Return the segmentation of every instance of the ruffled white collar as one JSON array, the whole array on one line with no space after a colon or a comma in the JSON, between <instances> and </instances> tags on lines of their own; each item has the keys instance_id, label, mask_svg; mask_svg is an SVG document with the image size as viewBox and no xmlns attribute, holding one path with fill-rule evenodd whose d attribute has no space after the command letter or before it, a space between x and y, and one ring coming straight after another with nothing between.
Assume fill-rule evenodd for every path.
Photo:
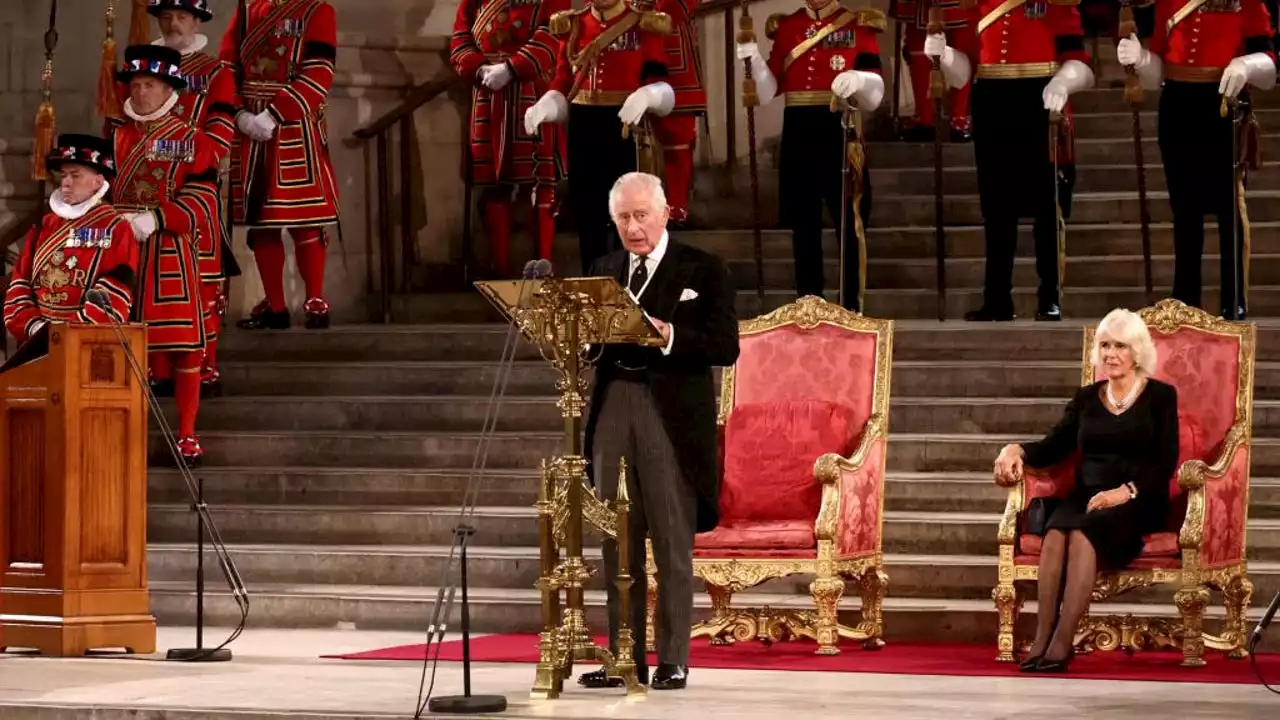
<instances>
[{"instance_id":1,"label":"ruffled white collar","mask_svg":"<svg viewBox=\"0 0 1280 720\"><path fill-rule=\"evenodd\" d=\"M50 197L49 204L52 211L59 217L65 220L74 220L82 217L93 208L98 205L109 190L111 184L104 180L103 185L91 197L80 203L74 204L67 203L62 197L62 191L59 187L53 191Z\"/></svg>"},{"instance_id":2,"label":"ruffled white collar","mask_svg":"<svg viewBox=\"0 0 1280 720\"><path fill-rule=\"evenodd\" d=\"M192 37L189 43L184 47L173 47L172 49L178 50L183 56L189 55L203 50L208 45L208 37L201 33L195 33ZM152 45L166 45L163 37L153 41Z\"/></svg>"},{"instance_id":3,"label":"ruffled white collar","mask_svg":"<svg viewBox=\"0 0 1280 720\"><path fill-rule=\"evenodd\" d=\"M123 105L124 112L134 121L146 123L160 119L169 113L178 101L178 93L174 92L162 105L159 109L147 115L138 115L132 108L131 99L126 99Z\"/></svg>"}]
</instances>

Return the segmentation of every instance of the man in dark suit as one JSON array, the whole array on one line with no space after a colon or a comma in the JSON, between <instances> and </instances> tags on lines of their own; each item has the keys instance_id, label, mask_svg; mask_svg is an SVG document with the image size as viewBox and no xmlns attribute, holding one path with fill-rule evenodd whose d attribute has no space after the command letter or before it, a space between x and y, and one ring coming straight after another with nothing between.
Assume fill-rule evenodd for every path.
<instances>
[{"instance_id":1,"label":"man in dark suit","mask_svg":"<svg viewBox=\"0 0 1280 720\"><path fill-rule=\"evenodd\" d=\"M632 577L630 625L640 682L648 683L645 649L645 535L652 539L660 593L656 619L659 661L651 682L652 689L678 689L686 686L692 615L692 553L695 533L709 531L718 525L718 499L716 405L712 366L732 366L739 354L734 286L726 266L719 258L672 239L666 229L669 213L661 181L651 174L632 172L621 177L610 192L610 212L625 248L596 260L591 276L613 276L629 289L667 341L663 348L622 345L608 345L598 363L586 430L586 455L591 462L594 481L605 501L617 496L619 458L627 457L627 486L631 503L629 560ZM611 647L615 654L620 602L615 585L618 546L608 539L603 545ZM579 684L595 688L622 684L600 670L581 675Z\"/></svg>"}]
</instances>

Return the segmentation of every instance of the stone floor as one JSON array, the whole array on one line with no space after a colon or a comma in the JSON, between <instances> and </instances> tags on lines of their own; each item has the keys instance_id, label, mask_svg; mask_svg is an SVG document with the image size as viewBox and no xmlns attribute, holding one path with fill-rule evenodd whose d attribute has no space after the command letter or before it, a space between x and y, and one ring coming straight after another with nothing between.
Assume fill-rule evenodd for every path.
<instances>
[{"instance_id":1,"label":"stone floor","mask_svg":"<svg viewBox=\"0 0 1280 720\"><path fill-rule=\"evenodd\" d=\"M1122 718L1154 717L1258 719L1280 717L1280 698L1255 685L1175 684L1027 678L968 678L841 673L693 670L689 689L627 700L620 691L588 692L575 688L557 701L530 701L531 665L490 664L473 666L473 693L505 694L509 703L507 718L702 718L714 713L733 719L773 718L788 714L806 718L1005 718L1028 720L1059 717ZM58 659L7 657L0 659L0 716L6 720L60 720L68 717L101 720L344 720L412 717L423 667L416 664L319 660L319 654L362 650L421 641L414 634L339 630L249 630L232 646L236 656L231 663L196 665L153 661L163 657ZM434 692L435 696L461 693L460 665L440 663ZM186 646L192 642L191 629L161 629L159 648ZM207 638L217 642L226 635L214 631Z\"/></svg>"}]
</instances>

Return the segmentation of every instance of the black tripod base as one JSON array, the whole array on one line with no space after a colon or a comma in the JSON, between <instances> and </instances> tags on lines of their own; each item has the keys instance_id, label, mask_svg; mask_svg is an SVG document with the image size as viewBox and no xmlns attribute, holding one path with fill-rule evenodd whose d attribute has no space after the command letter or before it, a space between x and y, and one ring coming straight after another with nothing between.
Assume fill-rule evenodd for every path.
<instances>
[{"instance_id":1,"label":"black tripod base","mask_svg":"<svg viewBox=\"0 0 1280 720\"><path fill-rule=\"evenodd\" d=\"M173 661L198 662L225 662L232 660L232 653L230 649L192 648L174 648L167 651L166 659Z\"/></svg>"},{"instance_id":2,"label":"black tripod base","mask_svg":"<svg viewBox=\"0 0 1280 720\"><path fill-rule=\"evenodd\" d=\"M428 704L428 710L437 713L470 714L504 712L507 708L507 701L505 697L500 695L463 695L432 698Z\"/></svg>"}]
</instances>

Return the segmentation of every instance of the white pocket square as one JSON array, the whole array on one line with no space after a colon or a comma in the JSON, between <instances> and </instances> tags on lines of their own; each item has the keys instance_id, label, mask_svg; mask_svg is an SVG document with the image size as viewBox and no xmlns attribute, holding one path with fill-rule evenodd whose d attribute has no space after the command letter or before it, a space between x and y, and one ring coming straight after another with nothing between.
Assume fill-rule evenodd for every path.
<instances>
[{"instance_id":1,"label":"white pocket square","mask_svg":"<svg viewBox=\"0 0 1280 720\"><path fill-rule=\"evenodd\" d=\"M685 288L682 292L679 301L681 302L695 299L699 296L697 292L689 288Z\"/></svg>"}]
</instances>

